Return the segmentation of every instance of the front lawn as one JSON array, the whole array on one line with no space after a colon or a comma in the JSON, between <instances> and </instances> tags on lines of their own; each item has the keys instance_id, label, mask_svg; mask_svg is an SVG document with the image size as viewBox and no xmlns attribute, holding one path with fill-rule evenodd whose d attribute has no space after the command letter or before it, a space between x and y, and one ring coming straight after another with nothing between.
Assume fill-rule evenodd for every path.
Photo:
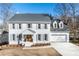
<instances>
[{"instance_id":1,"label":"front lawn","mask_svg":"<svg viewBox=\"0 0 79 59\"><path fill-rule=\"evenodd\" d=\"M44 48L32 49L23 49L19 47L20 48L2 48L0 51L0 55L5 56L61 56L61 54L57 52L54 48Z\"/></svg>"}]
</instances>

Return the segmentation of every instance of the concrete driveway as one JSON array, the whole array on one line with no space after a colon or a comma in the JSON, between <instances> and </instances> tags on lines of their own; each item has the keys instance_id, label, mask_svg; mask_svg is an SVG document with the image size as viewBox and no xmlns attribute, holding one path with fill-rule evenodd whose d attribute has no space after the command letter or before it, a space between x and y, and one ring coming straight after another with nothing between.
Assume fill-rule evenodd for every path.
<instances>
[{"instance_id":1,"label":"concrete driveway","mask_svg":"<svg viewBox=\"0 0 79 59\"><path fill-rule=\"evenodd\" d=\"M54 42L56 43L51 43L51 46L57 50L61 55L66 56L79 56L79 46L77 46L71 43L58 43Z\"/></svg>"}]
</instances>

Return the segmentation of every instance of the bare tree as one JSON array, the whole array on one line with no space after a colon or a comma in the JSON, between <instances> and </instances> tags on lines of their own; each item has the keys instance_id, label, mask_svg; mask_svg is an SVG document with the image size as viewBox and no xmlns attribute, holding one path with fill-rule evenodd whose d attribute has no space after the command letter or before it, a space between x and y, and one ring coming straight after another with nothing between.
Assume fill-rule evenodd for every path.
<instances>
[{"instance_id":1,"label":"bare tree","mask_svg":"<svg viewBox=\"0 0 79 59\"><path fill-rule=\"evenodd\" d=\"M71 24L72 22L72 27L71 28L74 35L74 42L76 39L77 30L77 26L76 19L77 21L76 15L77 17L79 10L78 12L78 8L79 4L77 4L73 3L75 4L71 3L69 4L70 8L70 13L69 14L71 15L72 19Z\"/></svg>"},{"instance_id":2,"label":"bare tree","mask_svg":"<svg viewBox=\"0 0 79 59\"><path fill-rule=\"evenodd\" d=\"M12 4L8 3L1 3L0 6L0 16L2 17L0 17L3 21L3 28L5 31L6 28L6 26L7 22L6 24L7 21L10 17L12 10L11 11Z\"/></svg>"},{"instance_id":3,"label":"bare tree","mask_svg":"<svg viewBox=\"0 0 79 59\"><path fill-rule=\"evenodd\" d=\"M63 20L66 25L68 22L68 17L67 19L69 11L69 7L67 3L60 3L58 4L57 2L55 9L55 10L57 13L57 14L61 20Z\"/></svg>"},{"instance_id":4,"label":"bare tree","mask_svg":"<svg viewBox=\"0 0 79 59\"><path fill-rule=\"evenodd\" d=\"M61 4L57 4L55 8L55 10L59 16L64 22L66 24L69 26L70 32L73 32L74 36L74 42L76 38L76 31L77 27L76 24L77 26L76 21L76 16L77 16L79 11L78 10L79 4L69 3L59 3Z\"/></svg>"}]
</instances>

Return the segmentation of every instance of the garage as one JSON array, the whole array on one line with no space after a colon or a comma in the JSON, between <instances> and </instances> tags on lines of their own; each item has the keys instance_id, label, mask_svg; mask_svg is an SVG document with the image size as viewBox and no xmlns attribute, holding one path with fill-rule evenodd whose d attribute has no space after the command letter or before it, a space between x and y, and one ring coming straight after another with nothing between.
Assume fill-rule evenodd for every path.
<instances>
[{"instance_id":1,"label":"garage","mask_svg":"<svg viewBox=\"0 0 79 59\"><path fill-rule=\"evenodd\" d=\"M54 33L56 32L52 32L51 34L50 32L50 41L55 42L69 42L69 33L65 32L61 33L61 32L56 33L58 32Z\"/></svg>"}]
</instances>

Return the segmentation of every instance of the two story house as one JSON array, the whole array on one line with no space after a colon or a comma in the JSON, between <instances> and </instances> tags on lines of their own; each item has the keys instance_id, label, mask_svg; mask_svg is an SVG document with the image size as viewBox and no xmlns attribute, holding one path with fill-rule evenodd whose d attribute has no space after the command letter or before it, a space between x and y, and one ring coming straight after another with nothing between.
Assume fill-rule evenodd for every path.
<instances>
[{"instance_id":1,"label":"two story house","mask_svg":"<svg viewBox=\"0 0 79 59\"><path fill-rule=\"evenodd\" d=\"M54 30L51 30L51 19L49 15L45 14L15 14L9 21L8 19L9 33L9 44L23 44L28 42L33 43L47 43L53 41L63 41L68 42L69 40L68 36L69 37L68 33L69 34L68 32L64 31L63 32L63 33L59 31L53 31L56 30L58 29L59 26L61 30L64 29L64 25L62 21L58 22L60 23L58 25L56 21L54 22L53 23L53 28L52 29ZM64 35L66 36L63 36Z\"/></svg>"},{"instance_id":2,"label":"two story house","mask_svg":"<svg viewBox=\"0 0 79 59\"><path fill-rule=\"evenodd\" d=\"M50 42L49 41L50 27L50 25L51 21L49 16L44 14L18 14L14 15L8 22L9 30L9 44L22 44L24 42L38 43Z\"/></svg>"}]
</instances>

